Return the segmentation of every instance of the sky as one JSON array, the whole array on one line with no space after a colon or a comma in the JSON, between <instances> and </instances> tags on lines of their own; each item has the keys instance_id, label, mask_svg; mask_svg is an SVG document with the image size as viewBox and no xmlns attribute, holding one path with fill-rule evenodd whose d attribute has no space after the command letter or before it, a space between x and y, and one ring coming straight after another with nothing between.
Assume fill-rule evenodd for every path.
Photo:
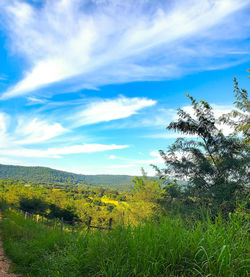
<instances>
[{"instance_id":1,"label":"sky","mask_svg":"<svg viewBox=\"0 0 250 277\"><path fill-rule=\"evenodd\" d=\"M71 172L86 174L120 174L139 175L142 166L150 175L155 174L150 164L163 166L158 150L165 150L180 134L166 131L166 127L171 121L176 120L176 109L181 108L191 112L190 103L183 93L189 93L197 99L208 101L213 107L217 116L232 110L233 98L233 78L237 77L241 87L249 90L250 86L247 70L250 66L250 0L91 0L0 0L0 163L5 164L36 166L46 166Z\"/></svg>"}]
</instances>

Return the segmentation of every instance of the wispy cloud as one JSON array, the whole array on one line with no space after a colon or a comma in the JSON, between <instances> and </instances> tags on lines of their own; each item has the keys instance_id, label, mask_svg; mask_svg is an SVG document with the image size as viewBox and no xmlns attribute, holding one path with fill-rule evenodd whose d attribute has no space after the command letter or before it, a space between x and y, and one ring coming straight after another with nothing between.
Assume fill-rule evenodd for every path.
<instances>
[{"instance_id":1,"label":"wispy cloud","mask_svg":"<svg viewBox=\"0 0 250 277\"><path fill-rule=\"evenodd\" d=\"M18 126L17 126L15 134L19 139L16 144L22 144L20 145L28 144L32 144L47 141L51 139L52 138L57 137L70 131L61 126L61 124L57 123L50 123L45 120L40 120L37 118L35 118L31 120L30 121L23 117L19 119Z\"/></svg>"},{"instance_id":2,"label":"wispy cloud","mask_svg":"<svg viewBox=\"0 0 250 277\"><path fill-rule=\"evenodd\" d=\"M22 56L27 62L22 79L2 94L2 99L23 95L31 92L37 89L57 82L66 81L79 88L94 87L105 84L143 80L151 80L174 77L192 71L213 67L213 57L219 56L221 65L225 63L223 56L234 55L229 52L245 51L245 49L238 49L230 40L235 32L239 40L247 31L244 27L244 20L249 20L246 17L235 25L235 13L250 4L248 0L198 0L178 1L178 5L171 1L131 1L109 0L105 1L55 0L44 1L39 7L23 0L10 1L4 0L0 3L2 19L5 23L7 34L10 38L9 44L13 52Z\"/></svg>"},{"instance_id":3,"label":"wispy cloud","mask_svg":"<svg viewBox=\"0 0 250 277\"><path fill-rule=\"evenodd\" d=\"M27 105L35 105L44 104L48 102L49 101L45 99L41 99L34 97L27 97L28 102Z\"/></svg>"},{"instance_id":4,"label":"wispy cloud","mask_svg":"<svg viewBox=\"0 0 250 277\"><path fill-rule=\"evenodd\" d=\"M149 157L151 158L141 159L137 159L125 158L118 156L114 156L112 155L108 158L111 159L115 159L118 161L122 162L124 163L117 166L132 166L138 166L138 168L139 168L144 165L156 164L160 164L164 163L164 161L161 157L159 151L154 150L149 153ZM108 167L115 166L116 165L112 165Z\"/></svg>"},{"instance_id":5,"label":"wispy cloud","mask_svg":"<svg viewBox=\"0 0 250 277\"><path fill-rule=\"evenodd\" d=\"M0 112L0 133L2 134L6 132L8 123L9 121L9 117L6 113Z\"/></svg>"},{"instance_id":6,"label":"wispy cloud","mask_svg":"<svg viewBox=\"0 0 250 277\"><path fill-rule=\"evenodd\" d=\"M163 165L164 161L161 157L158 151L154 150L156 151L152 151L148 154L148 158L140 160L138 159L131 159L119 157L117 155L116 159L117 163L115 164L110 165L102 166L102 172L108 174L112 173L112 170L116 169L120 169L121 173L124 168L126 174L135 175L141 175L141 170L139 170L143 167L150 176L154 175L157 173L152 169L151 164L153 164L159 166Z\"/></svg>"},{"instance_id":7,"label":"wispy cloud","mask_svg":"<svg viewBox=\"0 0 250 277\"><path fill-rule=\"evenodd\" d=\"M76 154L87 153L101 152L103 151L114 150L123 149L128 147L128 145L119 145L113 144L109 145L101 144L84 144L80 145L74 145L66 147L62 147L43 149L44 150L38 149L23 148L9 149L2 149L1 151L1 155L7 156L24 157L30 157L35 158L39 157L44 158L59 158L64 155Z\"/></svg>"},{"instance_id":8,"label":"wispy cloud","mask_svg":"<svg viewBox=\"0 0 250 277\"><path fill-rule=\"evenodd\" d=\"M140 110L144 108L152 106L156 104L156 101L150 99L144 98L139 98L135 97L133 98L129 98L122 96L114 99L104 99L93 101L90 103L79 108L77 108L79 112L75 112L69 119L75 127L103 122L107 122L118 119L127 118L135 114Z\"/></svg>"},{"instance_id":9,"label":"wispy cloud","mask_svg":"<svg viewBox=\"0 0 250 277\"><path fill-rule=\"evenodd\" d=\"M101 152L103 151L124 149L130 147L127 145L107 144L93 143L87 143L77 144L69 140L61 142L54 147L55 143L51 142L52 139L57 138L67 133L73 131L63 127L62 125L56 122L51 123L46 120L37 118L31 119L22 116L17 119L18 123L14 128L14 130L10 130L11 121L16 121L16 119L12 119L7 113L0 112L0 155L6 158L12 157L47 158L59 158L64 155ZM50 147L45 147L45 143L50 143Z\"/></svg>"},{"instance_id":10,"label":"wispy cloud","mask_svg":"<svg viewBox=\"0 0 250 277\"><path fill-rule=\"evenodd\" d=\"M171 122L176 114L176 110L171 108L165 108L158 106L160 105L156 105L151 107L150 107L144 111L142 111L135 116L137 117L133 117L127 118L123 120L122 119L118 122L111 122L101 127L104 129L128 129L143 128L144 130L147 128L159 130L163 130L167 126L169 122Z\"/></svg>"}]
</instances>

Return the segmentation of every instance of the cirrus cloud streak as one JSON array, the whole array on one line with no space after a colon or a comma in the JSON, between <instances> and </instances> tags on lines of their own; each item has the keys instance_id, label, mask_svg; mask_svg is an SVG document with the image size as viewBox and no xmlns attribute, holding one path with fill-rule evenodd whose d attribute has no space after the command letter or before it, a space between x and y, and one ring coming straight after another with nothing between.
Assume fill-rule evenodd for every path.
<instances>
[{"instance_id":1,"label":"cirrus cloud streak","mask_svg":"<svg viewBox=\"0 0 250 277\"><path fill-rule=\"evenodd\" d=\"M2 99L24 95L43 87L59 82L66 81L79 88L94 87L107 84L140 80L155 80L170 78L193 71L208 69L215 69L226 64L222 56L233 57L231 64L242 62L242 56L238 55L239 49L232 42L232 38L239 40L248 33L244 20L235 24L235 17L238 11L249 7L249 0L198 0L178 1L178 5L171 1L129 1L109 0L105 1L55 0L44 1L41 6L37 6L27 1L21 0L11 1L5 0L0 3L1 15L5 23L7 35L10 39L9 45L13 52L22 56L26 62L26 66L23 70L23 76L19 82L15 84L2 94ZM218 59L215 67L213 57Z\"/></svg>"}]
</instances>

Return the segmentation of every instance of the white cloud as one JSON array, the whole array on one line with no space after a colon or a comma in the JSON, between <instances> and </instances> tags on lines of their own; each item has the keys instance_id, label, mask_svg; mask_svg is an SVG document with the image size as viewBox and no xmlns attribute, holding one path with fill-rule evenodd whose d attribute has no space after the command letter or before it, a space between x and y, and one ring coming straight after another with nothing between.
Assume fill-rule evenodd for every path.
<instances>
[{"instance_id":1,"label":"white cloud","mask_svg":"<svg viewBox=\"0 0 250 277\"><path fill-rule=\"evenodd\" d=\"M50 123L45 120L40 120L37 118L35 118L29 121L27 118L21 118L19 120L15 135L19 138L18 139L15 143L23 145L26 144L30 144L42 142L50 140L50 139L61 135L69 131L63 127L58 123Z\"/></svg>"},{"instance_id":2,"label":"white cloud","mask_svg":"<svg viewBox=\"0 0 250 277\"><path fill-rule=\"evenodd\" d=\"M182 0L177 3L170 1L153 1L149 0L141 1L110 1L50 0L44 1L42 7L36 7L29 2L18 0L14 1L4 0L0 3L2 19L4 19L12 51L24 57L27 62L25 71L21 80L2 95L2 99L23 95L46 85L66 80L79 87L92 87L112 83L169 78L194 70L204 69L213 66L212 57L230 55L230 52L244 51L247 49L238 49L230 40L235 33L239 39L249 32L244 29L244 20L248 20L247 17L237 23L234 14L248 5L249 0ZM200 58L207 58L207 61L200 62ZM186 65L192 63L191 68Z\"/></svg>"},{"instance_id":3,"label":"white cloud","mask_svg":"<svg viewBox=\"0 0 250 277\"><path fill-rule=\"evenodd\" d=\"M46 158L59 158L63 155L77 154L86 153L102 152L103 151L114 150L123 149L128 147L128 145L119 145L113 144L109 145L101 144L83 144L81 145L74 145L66 147L50 148L42 150L40 149L21 148L7 149L8 150L2 149L1 151L1 155L8 156L33 157L33 158L37 157Z\"/></svg>"},{"instance_id":4,"label":"white cloud","mask_svg":"<svg viewBox=\"0 0 250 277\"><path fill-rule=\"evenodd\" d=\"M41 99L34 97L27 97L27 100L30 101L26 104L28 105L32 105L43 104L47 102L49 102L45 99Z\"/></svg>"},{"instance_id":5,"label":"white cloud","mask_svg":"<svg viewBox=\"0 0 250 277\"><path fill-rule=\"evenodd\" d=\"M145 98L128 98L121 96L119 98L113 99L105 99L90 103L88 106L83 106L82 108L83 110L76 113L70 118L75 126L80 126L102 122L107 122L113 120L130 117L131 115L135 114L140 110L146 107L148 107L156 104L156 101Z\"/></svg>"},{"instance_id":6,"label":"white cloud","mask_svg":"<svg viewBox=\"0 0 250 277\"><path fill-rule=\"evenodd\" d=\"M111 155L110 154L109 159L113 159L111 160L116 159L116 156L115 155Z\"/></svg>"},{"instance_id":7,"label":"white cloud","mask_svg":"<svg viewBox=\"0 0 250 277\"><path fill-rule=\"evenodd\" d=\"M115 122L111 123L104 127L104 128L109 129L114 129L135 128L151 128L164 129L168 124L170 122L173 120L173 115L177 114L175 109L170 109L160 108L156 106L157 107L152 107L152 109L148 109L144 112L142 112L138 114L136 119L132 118L117 122Z\"/></svg>"},{"instance_id":8,"label":"white cloud","mask_svg":"<svg viewBox=\"0 0 250 277\"><path fill-rule=\"evenodd\" d=\"M0 134L6 133L7 129L7 126L9 121L9 117L6 113L0 112Z\"/></svg>"},{"instance_id":9,"label":"white cloud","mask_svg":"<svg viewBox=\"0 0 250 277\"><path fill-rule=\"evenodd\" d=\"M9 129L9 124L11 120L10 116L4 113L0 112L0 152L1 160L6 161L14 161L9 157L36 158L60 158L61 156L74 154L91 153L128 148L128 145L106 144L91 143L79 144L73 144L73 142L69 140L65 141L61 141L60 146L54 147L52 146L56 143L51 142L52 139L57 137L63 135L70 130L64 128L61 124L54 122L50 123L49 121L37 118L31 119L27 117L19 117L17 125L12 132ZM44 143L50 143L51 147L44 147ZM31 148L32 143L37 146ZM13 118L12 121L16 122ZM111 157L115 157L113 154Z\"/></svg>"},{"instance_id":10,"label":"white cloud","mask_svg":"<svg viewBox=\"0 0 250 277\"><path fill-rule=\"evenodd\" d=\"M0 148L9 145L12 140L12 138L8 133L8 129L10 122L10 118L8 114L1 112L0 113Z\"/></svg>"},{"instance_id":11,"label":"white cloud","mask_svg":"<svg viewBox=\"0 0 250 277\"><path fill-rule=\"evenodd\" d=\"M125 165L117 165L120 166L129 166L138 166L139 168L144 165L156 164L160 164L164 162L160 155L159 151L155 151L157 150L153 151L152 151L149 153L150 159L145 159L141 160L137 159L131 159L119 157L115 157L119 160L126 163Z\"/></svg>"},{"instance_id":12,"label":"white cloud","mask_svg":"<svg viewBox=\"0 0 250 277\"><path fill-rule=\"evenodd\" d=\"M95 174L101 173L110 174L114 174L114 169L119 170L119 174L140 175L141 175L141 168L144 168L148 174L148 175L152 176L156 174L155 170L151 167L151 163L158 166L162 166L164 162L164 161L161 157L158 151L154 150L156 151L151 151L148 158L142 160L136 159L131 159L119 157L116 157L117 161L118 160L116 164L108 165L103 165L100 172L95 172Z\"/></svg>"},{"instance_id":13,"label":"white cloud","mask_svg":"<svg viewBox=\"0 0 250 277\"><path fill-rule=\"evenodd\" d=\"M57 122L52 122L52 123L48 120L37 118L39 117L32 118L32 114L28 116L12 116L12 117L8 114L0 112L0 147L1 151L8 149L14 149L18 148L23 145L39 144L40 147L42 143L48 143L53 139L62 135L70 131Z\"/></svg>"}]
</instances>

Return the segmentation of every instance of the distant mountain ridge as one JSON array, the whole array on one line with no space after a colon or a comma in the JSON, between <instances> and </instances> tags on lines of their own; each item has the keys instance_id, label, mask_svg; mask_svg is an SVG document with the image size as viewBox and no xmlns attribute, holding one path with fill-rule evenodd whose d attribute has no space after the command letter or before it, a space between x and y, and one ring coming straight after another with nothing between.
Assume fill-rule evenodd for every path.
<instances>
[{"instance_id":1,"label":"distant mountain ridge","mask_svg":"<svg viewBox=\"0 0 250 277\"><path fill-rule=\"evenodd\" d=\"M34 166L22 166L6 165L0 164L0 179L10 179L41 184L69 184L76 185L82 183L89 185L96 186L102 185L105 187L114 187L118 189L123 189L128 188L131 183L133 176L125 175L104 175L106 174L98 175L89 175L77 174L54 169L46 167Z\"/></svg>"}]
</instances>

